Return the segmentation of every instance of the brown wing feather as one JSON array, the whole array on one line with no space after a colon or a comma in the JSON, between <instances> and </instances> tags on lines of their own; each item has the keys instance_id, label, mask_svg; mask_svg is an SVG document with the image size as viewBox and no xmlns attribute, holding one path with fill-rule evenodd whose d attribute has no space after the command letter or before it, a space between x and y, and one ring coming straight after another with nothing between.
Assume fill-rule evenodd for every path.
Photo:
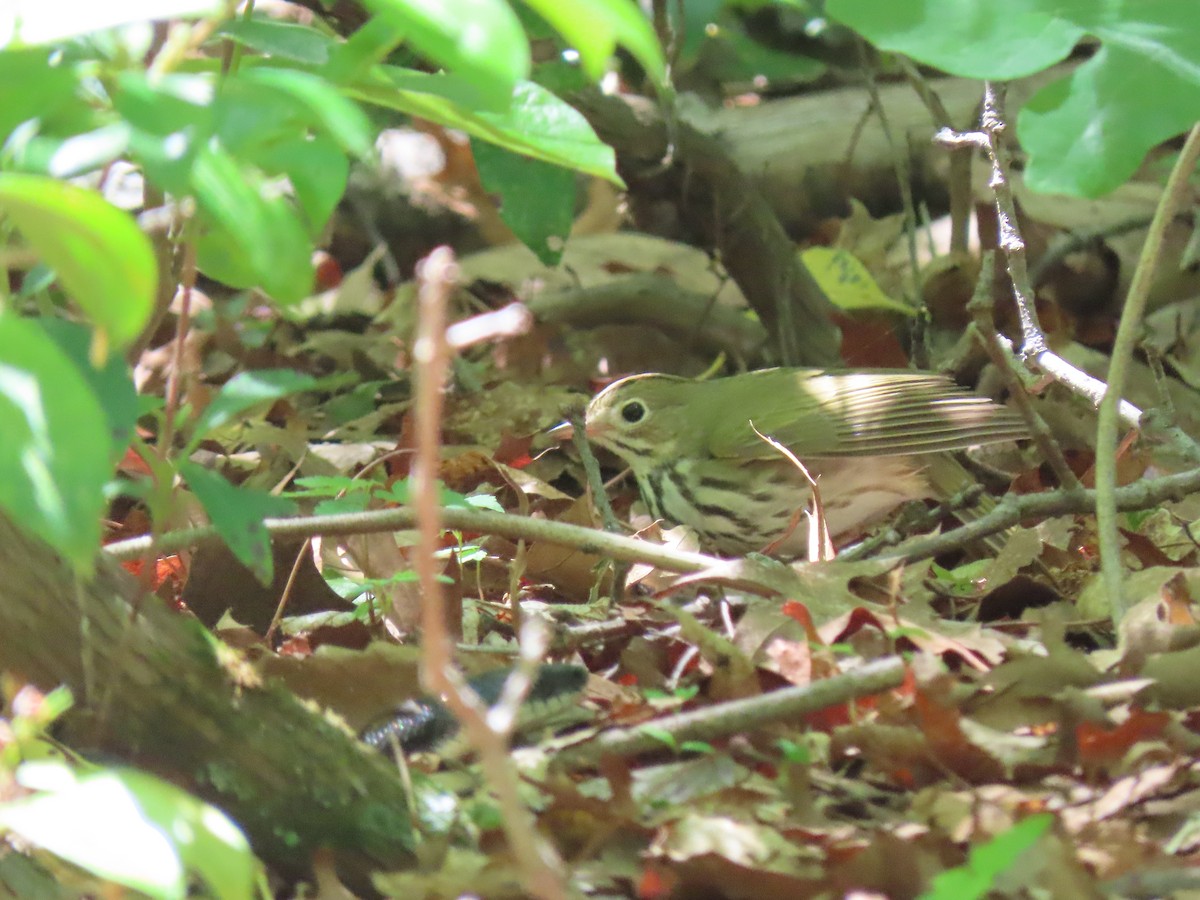
<instances>
[{"instance_id":1,"label":"brown wing feather","mask_svg":"<svg viewBox=\"0 0 1200 900\"><path fill-rule=\"evenodd\" d=\"M777 452L755 435L750 423L763 434L775 438L802 458L901 455L958 449L972 445L1028 437L1022 418L985 398L967 392L943 376L909 371L840 372L833 370L773 369L711 382L710 387L721 384L723 398L714 398L728 414L720 417L710 433L709 448L715 457L770 458Z\"/></svg>"}]
</instances>

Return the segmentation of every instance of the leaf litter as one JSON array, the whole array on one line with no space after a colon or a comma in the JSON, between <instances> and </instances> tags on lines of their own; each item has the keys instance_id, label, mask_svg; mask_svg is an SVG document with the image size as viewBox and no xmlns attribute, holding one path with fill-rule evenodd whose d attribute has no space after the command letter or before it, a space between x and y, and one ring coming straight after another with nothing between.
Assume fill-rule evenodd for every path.
<instances>
[{"instance_id":1,"label":"leaf litter","mask_svg":"<svg viewBox=\"0 0 1200 900\"><path fill-rule=\"evenodd\" d=\"M1200 862L1198 730L1200 629L1194 620L1200 503L1188 498L1123 518L1128 590L1141 601L1118 636L1096 622L1087 598L1098 589L1091 518L1064 515L1011 528L997 553L915 562L888 572L873 563L839 563L812 581L812 595L780 597L673 575L645 563L625 572L627 595L612 600L613 568L590 550L449 531L445 537L446 575L461 603L461 660L472 673L511 663L518 617L540 615L553 622L554 657L588 667L587 724L519 751L526 800L565 857L573 884L587 895L785 897L871 892L916 897L943 877L982 878L1001 895L1048 889L1054 896L1092 896L1145 872L1180 870ZM242 345L222 326L201 346L216 377L262 360L312 373L353 372L351 383L244 413L204 444L242 483L289 486L303 510L334 500L360 510L396 504L407 472L410 409L406 365L412 320L399 305L350 277L346 300L369 315L362 330L336 329L337 294L327 296L313 319L281 322ZM235 560L184 554L189 590L220 591L231 613L212 626L260 659L258 666L353 729L417 690L412 646L419 598L403 575L411 566L409 540L398 533L319 540L306 557L338 592L293 594L284 612L289 644L283 651L260 643L283 586L262 594L238 588L257 583ZM463 355L448 393L442 478L456 498L523 515L597 526L574 455L543 437L586 392L598 362L638 355L622 333L555 326L534 342L506 339ZM476 770L432 758L414 764L414 812L425 834L420 868L379 876L378 886L389 894L519 896L522 890L498 837L496 810ZM676 741L665 731L659 750L633 758L611 757L581 772L555 769L554 754L609 727L648 726L737 698L815 682L897 653L906 661L906 678L896 688L714 741ZM641 503L629 478L610 487L619 518L637 521ZM1130 481L1156 469L1144 454L1123 475ZM1087 478L1091 454L1076 447L1076 468ZM299 617L324 609L332 617L318 627Z\"/></svg>"}]
</instances>

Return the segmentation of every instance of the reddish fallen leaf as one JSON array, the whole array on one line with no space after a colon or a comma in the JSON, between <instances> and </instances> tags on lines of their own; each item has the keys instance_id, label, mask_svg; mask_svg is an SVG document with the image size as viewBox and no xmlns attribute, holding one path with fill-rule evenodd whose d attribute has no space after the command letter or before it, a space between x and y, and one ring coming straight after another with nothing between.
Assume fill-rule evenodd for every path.
<instances>
[{"instance_id":1,"label":"reddish fallen leaf","mask_svg":"<svg viewBox=\"0 0 1200 900\"><path fill-rule=\"evenodd\" d=\"M128 447L116 469L120 472L127 475L149 476L152 474L150 469L143 458L133 447Z\"/></svg>"},{"instance_id":2,"label":"reddish fallen leaf","mask_svg":"<svg viewBox=\"0 0 1200 900\"><path fill-rule=\"evenodd\" d=\"M678 878L667 869L657 865L651 864L644 867L636 889L636 896L642 900L654 900L672 895Z\"/></svg>"},{"instance_id":3,"label":"reddish fallen leaf","mask_svg":"<svg viewBox=\"0 0 1200 900\"><path fill-rule=\"evenodd\" d=\"M329 290L341 284L344 276L340 265L337 260L325 251L318 251L314 254L315 274L315 286L317 290L322 291Z\"/></svg>"},{"instance_id":4,"label":"reddish fallen leaf","mask_svg":"<svg viewBox=\"0 0 1200 900\"><path fill-rule=\"evenodd\" d=\"M857 315L853 317L836 313L832 317L842 331L841 358L846 367L890 367L903 368L909 365L908 356L901 345L893 322L890 318L879 316Z\"/></svg>"},{"instance_id":5,"label":"reddish fallen leaf","mask_svg":"<svg viewBox=\"0 0 1200 900\"><path fill-rule=\"evenodd\" d=\"M1127 719L1112 729L1096 723L1084 722L1076 727L1076 738L1081 763L1086 767L1101 768L1120 762L1134 744L1148 740L1159 739L1171 719L1167 712L1150 712L1134 708Z\"/></svg>"},{"instance_id":6,"label":"reddish fallen leaf","mask_svg":"<svg viewBox=\"0 0 1200 900\"><path fill-rule=\"evenodd\" d=\"M807 607L804 603L793 600L787 600L782 607L782 613L802 625L809 640L820 645L825 645Z\"/></svg>"},{"instance_id":7,"label":"reddish fallen leaf","mask_svg":"<svg viewBox=\"0 0 1200 900\"><path fill-rule=\"evenodd\" d=\"M494 461L519 469L524 468L532 462L530 451L534 435L515 436L506 432L502 436L499 444L492 455Z\"/></svg>"},{"instance_id":8,"label":"reddish fallen leaf","mask_svg":"<svg viewBox=\"0 0 1200 900\"><path fill-rule=\"evenodd\" d=\"M971 646L965 638L952 638L937 633L915 622L903 619L883 620L866 607L856 607L845 614L824 624L820 630L822 640L828 644L849 643L855 635L868 628L877 629L884 637L897 629L904 629L905 635L895 642L896 650L901 652L917 650L933 656L954 656L978 671L988 671L991 667L985 652L985 641L981 639L975 642L977 646Z\"/></svg>"},{"instance_id":9,"label":"reddish fallen leaf","mask_svg":"<svg viewBox=\"0 0 1200 900\"><path fill-rule=\"evenodd\" d=\"M806 724L812 729L829 732L839 727L848 725L862 718L864 714L876 708L876 699L873 695L855 700L845 704L833 705L805 717Z\"/></svg>"},{"instance_id":10,"label":"reddish fallen leaf","mask_svg":"<svg viewBox=\"0 0 1200 900\"><path fill-rule=\"evenodd\" d=\"M177 554L156 559L154 563L154 574L150 584L150 590L157 591L165 584L169 582L172 597L177 598L181 595L187 576L187 567ZM140 559L124 560L120 565L133 576L140 578L144 569L144 561Z\"/></svg>"},{"instance_id":11,"label":"reddish fallen leaf","mask_svg":"<svg viewBox=\"0 0 1200 900\"><path fill-rule=\"evenodd\" d=\"M306 658L312 655L312 648L306 636L301 635L289 638L282 642L278 650L279 655L297 658Z\"/></svg>"}]
</instances>

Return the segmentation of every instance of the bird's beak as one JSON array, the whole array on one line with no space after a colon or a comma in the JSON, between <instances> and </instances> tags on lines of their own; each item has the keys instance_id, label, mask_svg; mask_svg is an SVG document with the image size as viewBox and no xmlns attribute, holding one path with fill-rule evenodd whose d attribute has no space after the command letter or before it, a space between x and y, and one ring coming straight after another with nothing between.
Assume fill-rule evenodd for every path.
<instances>
[{"instance_id":1,"label":"bird's beak","mask_svg":"<svg viewBox=\"0 0 1200 900\"><path fill-rule=\"evenodd\" d=\"M572 424L568 421L564 421L550 429L547 433L551 438L561 441L568 441L573 439L574 431Z\"/></svg>"}]
</instances>

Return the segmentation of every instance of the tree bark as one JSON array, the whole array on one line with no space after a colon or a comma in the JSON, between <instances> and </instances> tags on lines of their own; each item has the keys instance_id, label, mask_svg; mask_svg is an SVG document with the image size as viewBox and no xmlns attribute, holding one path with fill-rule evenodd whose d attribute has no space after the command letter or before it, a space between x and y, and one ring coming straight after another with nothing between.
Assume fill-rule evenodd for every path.
<instances>
[{"instance_id":1,"label":"tree bark","mask_svg":"<svg viewBox=\"0 0 1200 900\"><path fill-rule=\"evenodd\" d=\"M255 669L209 634L194 618L168 610L153 596L138 598L137 585L111 561L102 557L91 580L79 579L51 549L0 514L0 670L47 690L66 684L77 702L64 723L66 742L85 753L98 752L163 776L221 807L243 827L260 858L288 877L308 876L314 850L330 849L347 884L366 890L370 871L399 868L412 861L412 836L405 792L393 768L277 683L263 683Z\"/></svg>"},{"instance_id":2,"label":"tree bark","mask_svg":"<svg viewBox=\"0 0 1200 900\"><path fill-rule=\"evenodd\" d=\"M802 263L769 203L715 138L682 121L666 122L652 103L638 98L603 96L596 91L580 91L570 98L602 139L617 151L618 169L628 185L635 217L649 233L664 233L652 220L668 208L677 219L677 230L694 243L717 249L723 264L761 320L777 352L776 360L786 365L833 365L839 361L840 333L832 318L833 307Z\"/></svg>"}]
</instances>

